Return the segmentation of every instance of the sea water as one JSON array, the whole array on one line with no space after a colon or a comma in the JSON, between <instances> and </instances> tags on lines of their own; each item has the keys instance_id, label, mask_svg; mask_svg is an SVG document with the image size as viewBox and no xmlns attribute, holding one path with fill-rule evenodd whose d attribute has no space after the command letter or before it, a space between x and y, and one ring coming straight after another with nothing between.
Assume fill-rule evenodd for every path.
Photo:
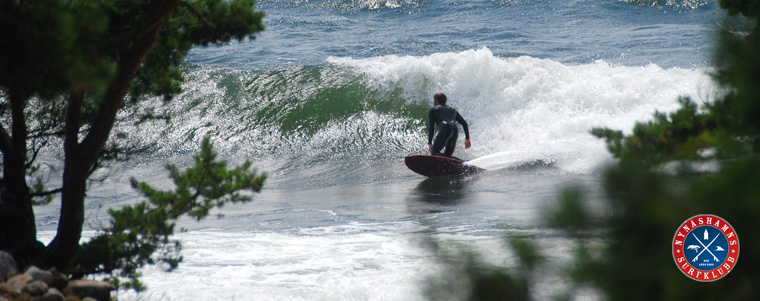
<instances>
[{"instance_id":1,"label":"sea water","mask_svg":"<svg viewBox=\"0 0 760 301\"><path fill-rule=\"evenodd\" d=\"M184 262L170 274L153 265L141 270L147 292L118 291L119 300L423 300L428 280L448 271L425 243L432 239L453 251L477 250L490 265L509 266L516 261L503 242L504 235L529 234L550 251L551 262L559 264L571 253L561 239L552 237L541 225L541 211L555 201L561 188L581 186L591 200L600 198L598 172L613 161L603 142L588 133L593 127L607 127L629 133L636 121L648 121L655 111L667 112L679 108L677 98L685 95L698 102L709 102L718 92L709 75L711 40L723 14L713 1L685 0L470 1L346 0L259 1L267 29L254 39L193 50L186 61L184 92L170 102L154 99L120 113L117 140L151 150L120 163L113 163L95 173L88 193L85 237L107 222L107 209L143 200L127 183L132 176L164 189L173 189L163 165L169 163L188 168L203 136L210 136L220 156L234 166L248 159L269 176L262 192L254 195L251 203L226 205L201 222L180 219L176 239L182 242ZM407 170L402 160L406 155L427 153L427 111L436 92L442 92L469 123L473 148L464 150L461 139L455 154L488 171L463 178L426 179ZM41 236L53 237L59 205L35 206ZM535 296L542 300L563 289L564 282L549 274ZM148 112L171 117L170 121L136 121L134 117ZM61 171L51 164L51 174Z\"/></svg>"}]
</instances>

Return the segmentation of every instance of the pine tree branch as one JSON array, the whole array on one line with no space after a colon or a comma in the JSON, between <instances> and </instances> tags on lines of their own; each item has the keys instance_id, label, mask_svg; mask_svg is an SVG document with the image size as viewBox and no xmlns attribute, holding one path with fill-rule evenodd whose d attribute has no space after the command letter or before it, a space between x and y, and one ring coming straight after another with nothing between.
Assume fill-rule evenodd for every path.
<instances>
[{"instance_id":1,"label":"pine tree branch","mask_svg":"<svg viewBox=\"0 0 760 301\"><path fill-rule=\"evenodd\" d=\"M41 197L49 195L57 194L62 192L63 190L63 188L58 188L56 189L55 189L47 191L35 193L33 193L29 194L33 197Z\"/></svg>"},{"instance_id":2,"label":"pine tree branch","mask_svg":"<svg viewBox=\"0 0 760 301\"><path fill-rule=\"evenodd\" d=\"M178 4L179 0L173 0L169 1L154 1L150 7L146 8L146 11L154 12L154 15L138 26L133 30L118 35L110 39L99 48L99 53L104 54L109 53L141 38L157 28L161 25L171 12L175 9Z\"/></svg>"},{"instance_id":3,"label":"pine tree branch","mask_svg":"<svg viewBox=\"0 0 760 301\"><path fill-rule=\"evenodd\" d=\"M180 1L180 5L188 10L191 14L195 15L198 19L203 25L204 26L211 29L215 31L219 29L218 28L209 22L206 17L190 4L184 1Z\"/></svg>"}]
</instances>

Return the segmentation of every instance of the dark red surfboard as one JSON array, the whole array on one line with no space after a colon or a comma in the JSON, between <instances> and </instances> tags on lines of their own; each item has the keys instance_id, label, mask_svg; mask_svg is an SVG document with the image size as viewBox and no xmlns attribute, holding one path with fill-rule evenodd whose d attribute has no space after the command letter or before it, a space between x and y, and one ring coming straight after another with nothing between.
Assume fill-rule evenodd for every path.
<instances>
[{"instance_id":1,"label":"dark red surfboard","mask_svg":"<svg viewBox=\"0 0 760 301\"><path fill-rule=\"evenodd\" d=\"M413 155L405 157L405 165L411 170L421 175L429 177L453 175L460 175L474 173L484 170L472 165L465 164L465 161L457 158L441 156L427 155Z\"/></svg>"}]
</instances>

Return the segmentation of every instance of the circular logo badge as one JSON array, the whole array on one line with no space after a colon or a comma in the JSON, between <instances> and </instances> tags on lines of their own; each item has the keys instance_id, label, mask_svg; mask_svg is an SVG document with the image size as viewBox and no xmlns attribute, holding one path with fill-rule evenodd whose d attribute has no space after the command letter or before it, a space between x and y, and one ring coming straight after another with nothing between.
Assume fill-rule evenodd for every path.
<instances>
[{"instance_id":1,"label":"circular logo badge","mask_svg":"<svg viewBox=\"0 0 760 301\"><path fill-rule=\"evenodd\" d=\"M720 279L729 273L734 267L737 261L739 253L739 239L732 226L722 218L714 215L702 214L690 218L680 225L675 234L672 245L673 257L678 268L688 277L697 281L708 282Z\"/></svg>"}]
</instances>

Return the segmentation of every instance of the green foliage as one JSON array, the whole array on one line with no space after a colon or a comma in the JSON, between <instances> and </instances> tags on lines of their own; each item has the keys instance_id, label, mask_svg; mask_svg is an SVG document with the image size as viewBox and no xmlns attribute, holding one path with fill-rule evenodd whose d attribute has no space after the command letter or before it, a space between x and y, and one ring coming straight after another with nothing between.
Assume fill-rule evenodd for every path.
<instances>
[{"instance_id":1,"label":"green foliage","mask_svg":"<svg viewBox=\"0 0 760 301\"><path fill-rule=\"evenodd\" d=\"M32 200L34 205L43 205L48 204L53 201L53 196L50 194L46 194L47 190L42 177L36 177L31 189L32 194L45 194L45 196L40 196Z\"/></svg>"},{"instance_id":2,"label":"green foliage","mask_svg":"<svg viewBox=\"0 0 760 301\"><path fill-rule=\"evenodd\" d=\"M669 114L656 112L652 121L636 124L631 135L608 129L593 129L592 134L605 139L609 150L619 161L602 175L603 199L591 202L577 187L564 190L556 204L544 212L545 225L560 231L563 240L574 246L572 257L562 275L569 286L562 299L586 298L590 287L599 299L608 300L757 300L760 262L760 242L752 236L760 231L760 154L760 31L757 22L760 18L760 1L723 0L719 3L732 14L746 17L740 30L722 30L717 41L714 78L725 89L725 94L701 109L688 98L680 98L681 109ZM722 217L731 224L740 240L741 250L735 266L729 274L717 281L706 283L695 281L683 275L675 263L670 245L679 224L697 214L712 214ZM490 291L502 287L513 287L516 279L530 279L528 272L507 277L490 277L468 295L470 299L490 299ZM674 162L688 164L709 161L714 165L710 172L694 173L688 167L665 172L661 167ZM509 275L509 269L503 269L476 274L461 273L474 282L487 275ZM469 263L469 267L477 267L479 263ZM521 295L525 300L535 295Z\"/></svg>"},{"instance_id":3,"label":"green foliage","mask_svg":"<svg viewBox=\"0 0 760 301\"><path fill-rule=\"evenodd\" d=\"M170 99L181 90L181 84L184 80L180 68L182 61L192 47L196 45L206 46L213 43L220 45L233 39L242 40L247 38L254 39L253 33L265 30L261 20L265 14L251 10L255 3L255 0L224 1L218 0L198 0L182 2L170 19L154 47L153 52L146 60L145 66L136 75L130 93L130 101L135 102L139 100L139 96L146 94L160 96ZM132 18L140 15L151 1L132 1L124 4L112 13L118 16L119 26L126 26L139 21Z\"/></svg>"},{"instance_id":4,"label":"green foliage","mask_svg":"<svg viewBox=\"0 0 760 301\"><path fill-rule=\"evenodd\" d=\"M547 224L569 232L579 229L576 225L590 225L597 220L598 226L582 228L595 235L568 235L578 246L567 275L577 288L584 285L596 288L603 298L614 300L714 300L756 300L758 296L756 287L760 280L760 253L749 251L760 248L760 244L751 236L760 229L757 217L760 213L760 96L760 31L755 20L749 20L742 31L721 31L715 56L716 71L713 77L727 90L726 95L710 104L700 113L692 102L681 100L681 109L668 115L656 113L653 122L637 124L631 137L606 129L594 129L593 134L606 139L609 149L621 161L605 172L603 186L606 193L603 201L609 212L590 216L586 209L588 200L570 193L560 199L560 205L547 215ZM709 283L697 282L683 275L676 265L668 245L680 223L696 214L715 214L725 219L737 230L742 250L735 268L725 278ZM713 149L716 155L710 158L716 165L710 173L694 174L682 169L667 174L653 167L676 161L694 162L705 159L699 153L706 149ZM720 1L721 5L732 13L751 18L760 18L758 1ZM577 221L568 222L566 217L574 217ZM570 291L566 297L573 298L574 292Z\"/></svg>"},{"instance_id":5,"label":"green foliage","mask_svg":"<svg viewBox=\"0 0 760 301\"><path fill-rule=\"evenodd\" d=\"M720 32L716 51L713 59L716 65L715 80L729 89L729 93L724 100L728 115L737 134L753 140L748 141L752 147L756 149L760 148L760 141L756 135L760 130L760 108L756 104L760 99L760 86L757 81L760 76L760 32L756 24L760 18L760 4L756 1L743 1L741 13L746 16L752 16L750 20L742 19L733 22ZM733 3L742 1L723 1L720 3Z\"/></svg>"},{"instance_id":6,"label":"green foliage","mask_svg":"<svg viewBox=\"0 0 760 301\"><path fill-rule=\"evenodd\" d=\"M589 218L588 209L580 200L583 198L579 188L572 189L566 189L556 205L552 208L548 208L544 214L544 218L547 222L547 226L562 229L569 235L575 237L580 237L591 228L591 219Z\"/></svg>"},{"instance_id":7,"label":"green foliage","mask_svg":"<svg viewBox=\"0 0 760 301\"><path fill-rule=\"evenodd\" d=\"M0 213L16 214L13 219L24 226L16 230L6 227L0 230L0 249L7 250L41 249L36 241L32 203L50 201L53 195L60 193L62 207L58 233L45 251L14 253L20 265L32 261L42 266L63 268L69 263L79 244L84 214L87 179L104 160L119 157L119 150L130 150L135 148L118 144L124 137L112 138L116 117L120 110L148 97L159 96L167 100L181 92L182 74L180 70L184 58L192 47L226 43L232 40L251 39L264 28L262 23L263 13L254 11L254 0L184 0L180 1L128 0L41 0L37 1L0 1L0 102L0 150L3 154L3 178L0 184L3 200L2 205L23 208L19 212L3 209ZM56 181L64 187L47 188L44 184L52 179L43 179L29 185L28 179L41 179L35 172L37 154L46 149L63 150L65 180ZM224 200L212 201L214 192L198 196L202 203L190 213L199 218L212 207L245 198L235 194ZM131 242L138 249L139 234L126 234L121 242L113 242L115 247ZM106 265L89 267L79 273L88 273L96 269L108 271L116 268ZM117 266L130 273L132 263L127 260ZM135 206L136 214L146 214L152 209ZM153 253L149 246L135 255ZM124 251L119 258L130 258L132 251ZM166 229L149 230L159 234ZM224 187L220 189L239 189L239 187Z\"/></svg>"},{"instance_id":8,"label":"green foliage","mask_svg":"<svg viewBox=\"0 0 760 301\"><path fill-rule=\"evenodd\" d=\"M730 14L735 15L740 14L746 17L755 19L760 17L760 5L757 1L751 0L719 0L718 2L723 9L727 10Z\"/></svg>"},{"instance_id":9,"label":"green foliage","mask_svg":"<svg viewBox=\"0 0 760 301\"><path fill-rule=\"evenodd\" d=\"M149 199L135 205L109 210L112 219L111 226L103 229L101 234L81 246L74 261L76 265L73 270L75 275L96 274L105 274L113 280L114 284L139 290L146 288L139 281L138 269L147 264L162 263L168 272L177 267L182 260L180 254L181 244L170 239L175 230L175 221L184 215L188 215L200 220L207 216L211 209L221 207L228 202L251 202L251 196L242 194L242 191L260 191L266 178L266 174L260 174L252 170L250 160L233 169L228 169L225 161L219 161L208 136L205 137L201 145L201 152L194 156L195 164L192 168L182 171L172 164L166 166L176 188L172 191L157 190L146 183L132 178L132 186Z\"/></svg>"},{"instance_id":10,"label":"green foliage","mask_svg":"<svg viewBox=\"0 0 760 301\"><path fill-rule=\"evenodd\" d=\"M91 7L83 6L71 11L65 1L57 0L23 1L15 5L13 1L3 1L0 5L0 23L3 29L0 33L0 53L0 65L4 67L0 75L0 87L11 95L17 95L21 98L28 98L35 94L47 98L51 98L69 89L96 91L100 90L113 70L102 58L92 55L94 50L90 46L91 38L103 35L107 26L106 21L99 12Z\"/></svg>"},{"instance_id":11,"label":"green foliage","mask_svg":"<svg viewBox=\"0 0 760 301\"><path fill-rule=\"evenodd\" d=\"M760 231L760 223L756 223L756 217L760 212L760 159L750 158L724 164L718 172L695 177L675 176L654 171L639 165L619 165L608 170L604 176L605 205L612 209L610 213L595 216L586 214L576 216L578 223L587 224L593 219L600 224L586 229L589 235L570 235L577 247L567 275L575 287L591 286L597 289L605 299L618 300L671 300L675 299L726 300L752 300L757 298L756 284L760 282L760 276L756 272L760 264L760 255L749 250L760 248L760 244L751 235ZM698 214L715 214L727 220L736 230L741 243L741 252L736 266L729 275L713 283L701 283L684 276L675 264L669 245L679 224L688 218ZM582 198L562 199L573 204L559 209L552 216L573 214L573 208L587 206L589 200ZM550 219L548 223L567 230L559 221ZM569 291L566 297L570 299L574 296L574 291Z\"/></svg>"},{"instance_id":12,"label":"green foliage","mask_svg":"<svg viewBox=\"0 0 760 301\"><path fill-rule=\"evenodd\" d=\"M25 125L38 132L28 140L36 139L39 145L62 137L68 99L73 96L84 97L81 112L83 119L83 133L96 117L105 90L116 81L130 81L128 90L124 92L128 101L127 105L134 104L146 96L161 96L168 100L180 92L183 78L180 68L191 47L226 43L232 40L253 39L255 34L265 29L262 20L265 13L254 11L255 0L224 1L220 0L196 0L180 1L162 22L161 10L168 1L136 0L123 1L111 0L87 0L83 1L43 0L39 1L1 1L0 6L0 54L0 105L0 120L5 129L9 123L9 103L13 100L25 103L38 97L48 101L31 102L27 120L37 120L48 126L34 129L34 122ZM160 23L160 34L135 74L122 78L117 77L117 67L138 40L153 23Z\"/></svg>"},{"instance_id":13,"label":"green foliage","mask_svg":"<svg viewBox=\"0 0 760 301\"><path fill-rule=\"evenodd\" d=\"M705 151L718 145L726 127L724 115L712 106L707 106L710 110L706 112L699 112L697 105L688 98L683 97L678 99L682 107L673 113L667 114L659 112L654 113L652 121L643 123L639 122L635 125L631 136L624 136L621 131L612 130L605 128L596 128L591 131L593 135L606 140L609 150L615 157L625 161L634 161L651 166L657 165L669 161L680 160L699 161L713 158L702 156Z\"/></svg>"},{"instance_id":14,"label":"green foliage","mask_svg":"<svg viewBox=\"0 0 760 301\"><path fill-rule=\"evenodd\" d=\"M704 106L703 111L689 98L680 98L681 109L669 114L656 112L652 121L636 124L631 136L625 136L620 131L596 128L591 131L593 135L605 139L611 154L623 161L633 161L650 166L676 161L699 161L740 157L744 147L760 150L760 140L757 135L760 131L760 109L756 104L760 99L760 86L757 81L760 76L760 32L757 28L757 20L760 16L760 5L757 1L735 0L721 0L720 5L734 15L740 14L750 19L731 20L719 34L714 58L715 70L713 78L726 89L726 95ZM703 155L708 150L715 150L715 157Z\"/></svg>"},{"instance_id":15,"label":"green foliage","mask_svg":"<svg viewBox=\"0 0 760 301\"><path fill-rule=\"evenodd\" d=\"M531 242L531 238L519 236L510 236L506 238L512 252L517 260L517 266L513 268L505 268L486 264L475 252L456 252L452 254L443 251L440 245L435 242L431 242L432 248L436 253L437 257L446 266L446 271L435 278L429 280L428 285L425 290L425 295L431 300L530 300L532 285L536 280L537 271L544 263L544 259L535 245Z\"/></svg>"}]
</instances>

